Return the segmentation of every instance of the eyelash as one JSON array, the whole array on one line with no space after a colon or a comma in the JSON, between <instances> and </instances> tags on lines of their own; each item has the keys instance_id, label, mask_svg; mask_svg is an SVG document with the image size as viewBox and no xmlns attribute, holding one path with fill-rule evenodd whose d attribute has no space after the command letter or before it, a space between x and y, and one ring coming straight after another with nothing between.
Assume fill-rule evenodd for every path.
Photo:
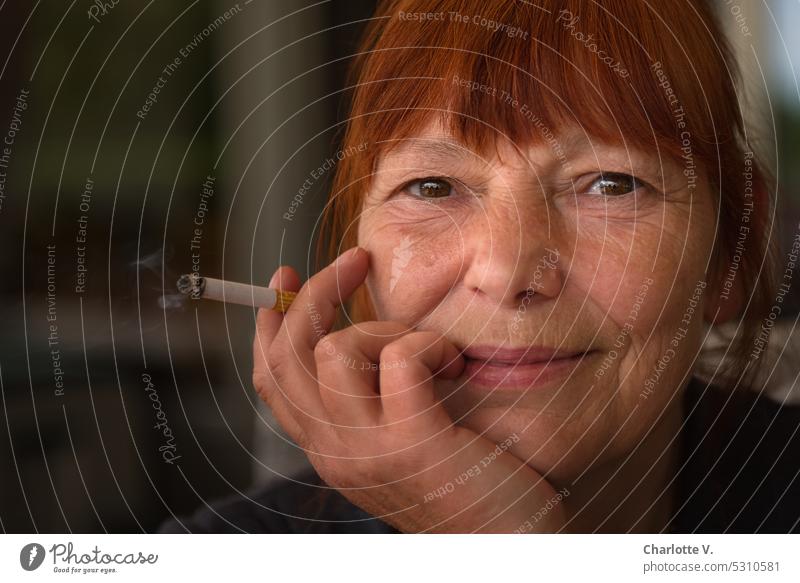
<instances>
[{"instance_id":1,"label":"eyelash","mask_svg":"<svg viewBox=\"0 0 800 583\"><path fill-rule=\"evenodd\" d=\"M627 199L635 196L637 192L643 188L647 189L651 186L637 177L626 173L618 172L601 172L598 176L594 178L590 184L591 186L604 180L611 182L615 180L626 180L630 179L631 183L631 189L627 192L617 195L599 195L606 199ZM588 194L588 188L586 193Z\"/></svg>"},{"instance_id":2,"label":"eyelash","mask_svg":"<svg viewBox=\"0 0 800 583\"><path fill-rule=\"evenodd\" d=\"M439 176L427 176L422 178L414 179L405 183L400 189L401 192L409 192L410 187L413 185L421 185L426 182L438 182L448 184L451 190L460 190L455 187L455 183L459 182L449 177ZM452 194L441 197L426 197L415 194L411 194L412 197L425 200L435 201L444 198L453 198Z\"/></svg>"},{"instance_id":3,"label":"eyelash","mask_svg":"<svg viewBox=\"0 0 800 583\"><path fill-rule=\"evenodd\" d=\"M651 189L650 185L646 182L633 175L620 172L601 172L589 183L590 187L595 184L604 180L610 182L615 180L630 179L632 183L632 187L630 191L617 195L601 195L598 196L607 199L627 199L636 195L637 191L643 189ZM426 176L426 177L414 179L406 182L398 191L408 193L414 198L430 201L437 201L441 199L452 199L454 194L438 197L427 197L415 194L411 194L409 190L412 185L421 185L426 182L436 182L448 184L450 189L456 191L460 190L458 181L452 178L444 176ZM579 189L575 188L575 194L589 194L589 188L585 189Z\"/></svg>"}]
</instances>

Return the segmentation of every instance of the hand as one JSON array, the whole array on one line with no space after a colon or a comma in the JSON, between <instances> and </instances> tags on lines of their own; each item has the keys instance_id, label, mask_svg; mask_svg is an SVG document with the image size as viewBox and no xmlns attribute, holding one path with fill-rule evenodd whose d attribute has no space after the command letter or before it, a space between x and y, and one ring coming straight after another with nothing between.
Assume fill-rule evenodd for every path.
<instances>
[{"instance_id":1,"label":"hand","mask_svg":"<svg viewBox=\"0 0 800 583\"><path fill-rule=\"evenodd\" d=\"M338 308L366 278L369 257L365 250L354 247L306 282L285 315L271 310L259 310L254 345L254 387L285 430L301 446L321 478L362 509L405 532L556 532L565 525L565 513L560 494L540 475L507 450L520 438L515 433L499 445L453 422L434 394L434 379L456 379L463 371L464 361L458 350L442 335L429 331L417 331L397 322L364 322L330 334ZM292 268L279 268L269 285L296 292L300 280Z\"/></svg>"}]
</instances>

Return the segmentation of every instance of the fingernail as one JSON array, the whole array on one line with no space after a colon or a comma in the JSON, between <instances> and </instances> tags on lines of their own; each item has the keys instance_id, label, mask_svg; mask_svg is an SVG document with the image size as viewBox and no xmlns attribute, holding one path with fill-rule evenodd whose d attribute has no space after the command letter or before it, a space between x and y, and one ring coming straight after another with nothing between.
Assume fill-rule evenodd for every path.
<instances>
[{"instance_id":1,"label":"fingernail","mask_svg":"<svg viewBox=\"0 0 800 583\"><path fill-rule=\"evenodd\" d=\"M349 249L340 255L335 262L335 265L344 264L352 260L355 256L359 248L360 247L356 246Z\"/></svg>"},{"instance_id":2,"label":"fingernail","mask_svg":"<svg viewBox=\"0 0 800 583\"><path fill-rule=\"evenodd\" d=\"M272 276L267 287L274 288L278 287L279 283L279 273L281 268L279 267L278 267Z\"/></svg>"}]
</instances>

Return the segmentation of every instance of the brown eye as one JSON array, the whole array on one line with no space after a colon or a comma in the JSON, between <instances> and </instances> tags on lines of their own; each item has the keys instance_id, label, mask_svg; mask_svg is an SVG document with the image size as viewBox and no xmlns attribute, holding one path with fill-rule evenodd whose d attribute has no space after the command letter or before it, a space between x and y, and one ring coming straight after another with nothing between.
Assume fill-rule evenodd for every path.
<instances>
[{"instance_id":1,"label":"brown eye","mask_svg":"<svg viewBox=\"0 0 800 583\"><path fill-rule=\"evenodd\" d=\"M601 195L611 197L624 195L634 191L644 185L634 176L621 173L603 173L600 177L593 182L589 190L590 192L595 191Z\"/></svg>"},{"instance_id":2,"label":"brown eye","mask_svg":"<svg viewBox=\"0 0 800 583\"><path fill-rule=\"evenodd\" d=\"M440 198L450 196L452 189L452 185L445 180L438 178L425 178L408 183L407 189L411 194L420 198Z\"/></svg>"}]
</instances>

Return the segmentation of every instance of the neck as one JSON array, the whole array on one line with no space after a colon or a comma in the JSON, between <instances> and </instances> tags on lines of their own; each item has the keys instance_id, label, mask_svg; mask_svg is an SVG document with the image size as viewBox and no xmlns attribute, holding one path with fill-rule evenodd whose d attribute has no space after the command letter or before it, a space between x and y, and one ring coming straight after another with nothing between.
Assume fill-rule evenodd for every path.
<instances>
[{"instance_id":1,"label":"neck","mask_svg":"<svg viewBox=\"0 0 800 583\"><path fill-rule=\"evenodd\" d=\"M680 459L680 428L683 421L682 393L678 393L655 426L631 455L613 460L586 473L573 483L560 484L571 491L567 511L569 516L566 532L629 533L655 533L664 531L668 525L675 507L676 473Z\"/></svg>"}]
</instances>

